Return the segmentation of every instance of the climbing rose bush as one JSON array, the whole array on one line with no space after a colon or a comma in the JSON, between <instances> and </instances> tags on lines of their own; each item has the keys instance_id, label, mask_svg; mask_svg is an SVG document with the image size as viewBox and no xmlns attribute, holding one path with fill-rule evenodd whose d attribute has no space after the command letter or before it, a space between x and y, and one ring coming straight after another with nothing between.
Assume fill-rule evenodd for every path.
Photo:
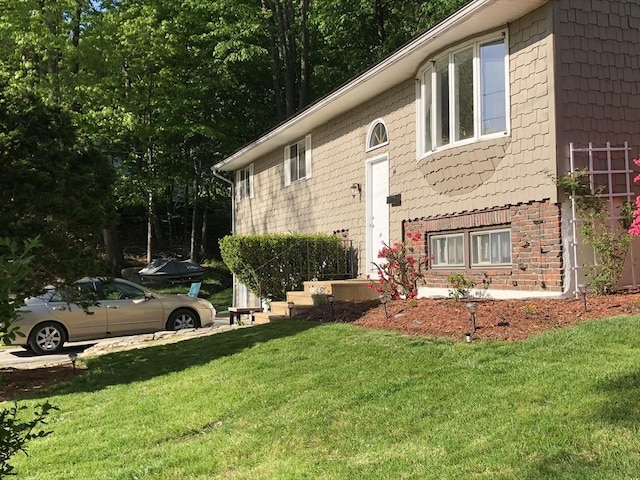
<instances>
[{"instance_id":1,"label":"climbing rose bush","mask_svg":"<svg viewBox=\"0 0 640 480\"><path fill-rule=\"evenodd\" d=\"M421 238L421 233L407 233L405 242L397 242L390 246L385 244L378 254L379 261L373 263L377 270L378 279L368 285L379 294L394 299L404 298L409 299L417 296L417 284L424 277L429 258L418 254L417 248Z\"/></svg>"},{"instance_id":2,"label":"climbing rose bush","mask_svg":"<svg viewBox=\"0 0 640 480\"><path fill-rule=\"evenodd\" d=\"M633 219L632 223L629 229L629 234L636 236L640 236L640 195L636 199L636 208L634 212ZM640 183L640 175L637 175L634 179L634 183ZM640 166L640 158L633 160L636 165Z\"/></svg>"}]
</instances>

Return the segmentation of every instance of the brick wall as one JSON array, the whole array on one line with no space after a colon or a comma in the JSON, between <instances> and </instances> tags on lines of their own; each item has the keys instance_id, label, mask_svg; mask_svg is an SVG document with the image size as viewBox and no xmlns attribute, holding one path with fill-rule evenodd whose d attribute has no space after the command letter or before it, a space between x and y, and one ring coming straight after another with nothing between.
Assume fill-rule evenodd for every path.
<instances>
[{"instance_id":1,"label":"brick wall","mask_svg":"<svg viewBox=\"0 0 640 480\"><path fill-rule=\"evenodd\" d=\"M425 241L420 244L422 254L428 255L428 239L430 235L455 231L463 231L467 232L485 227L510 228L512 241L512 265L508 267L470 268L442 269L430 268L424 284L429 287L449 288L448 276L453 273L461 273L475 282L477 289L487 288L503 290L539 291L562 292L563 274L560 207L548 201L542 201L510 206L503 208L472 212L456 215L413 219L403 222L404 233L420 233Z\"/></svg>"}]
</instances>

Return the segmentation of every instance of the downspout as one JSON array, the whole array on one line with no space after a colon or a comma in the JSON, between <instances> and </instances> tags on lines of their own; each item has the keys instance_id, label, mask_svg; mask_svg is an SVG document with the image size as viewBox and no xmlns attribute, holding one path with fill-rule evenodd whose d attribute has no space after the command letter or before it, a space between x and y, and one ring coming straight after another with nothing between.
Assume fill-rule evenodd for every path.
<instances>
[{"instance_id":1,"label":"downspout","mask_svg":"<svg viewBox=\"0 0 640 480\"><path fill-rule=\"evenodd\" d=\"M219 174L217 170L212 167L211 170L213 175L217 178L221 180L229 185L231 189L231 234L234 235L235 233L235 186L234 182L230 180ZM236 306L236 281L234 280L232 284L232 306Z\"/></svg>"}]
</instances>

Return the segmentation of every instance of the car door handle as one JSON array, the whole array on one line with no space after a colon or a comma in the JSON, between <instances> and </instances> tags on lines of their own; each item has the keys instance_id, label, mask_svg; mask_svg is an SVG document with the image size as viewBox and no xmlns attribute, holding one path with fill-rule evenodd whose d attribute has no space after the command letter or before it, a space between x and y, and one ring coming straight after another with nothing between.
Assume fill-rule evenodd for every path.
<instances>
[{"instance_id":1,"label":"car door handle","mask_svg":"<svg viewBox=\"0 0 640 480\"><path fill-rule=\"evenodd\" d=\"M66 306L62 305L63 306L56 306L52 307L52 310L57 311L65 311L67 309Z\"/></svg>"},{"instance_id":2,"label":"car door handle","mask_svg":"<svg viewBox=\"0 0 640 480\"><path fill-rule=\"evenodd\" d=\"M107 305L107 307L105 308L110 309L118 309L118 306L114 305Z\"/></svg>"}]
</instances>

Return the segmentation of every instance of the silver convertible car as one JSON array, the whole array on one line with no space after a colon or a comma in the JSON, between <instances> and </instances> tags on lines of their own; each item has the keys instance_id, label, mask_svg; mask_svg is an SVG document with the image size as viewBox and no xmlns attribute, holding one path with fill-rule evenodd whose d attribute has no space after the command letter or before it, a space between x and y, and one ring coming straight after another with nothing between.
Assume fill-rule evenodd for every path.
<instances>
[{"instance_id":1,"label":"silver convertible car","mask_svg":"<svg viewBox=\"0 0 640 480\"><path fill-rule=\"evenodd\" d=\"M212 304L205 299L183 295L160 294L123 279L91 279L85 278L75 283L72 291L49 289L42 295L27 299L24 306L19 309L19 316L15 324L25 337L17 337L13 343L34 351L38 354L51 354L59 352L67 341L92 340L102 338L208 326L214 322L216 311ZM77 299L75 304L70 298Z\"/></svg>"}]
</instances>

